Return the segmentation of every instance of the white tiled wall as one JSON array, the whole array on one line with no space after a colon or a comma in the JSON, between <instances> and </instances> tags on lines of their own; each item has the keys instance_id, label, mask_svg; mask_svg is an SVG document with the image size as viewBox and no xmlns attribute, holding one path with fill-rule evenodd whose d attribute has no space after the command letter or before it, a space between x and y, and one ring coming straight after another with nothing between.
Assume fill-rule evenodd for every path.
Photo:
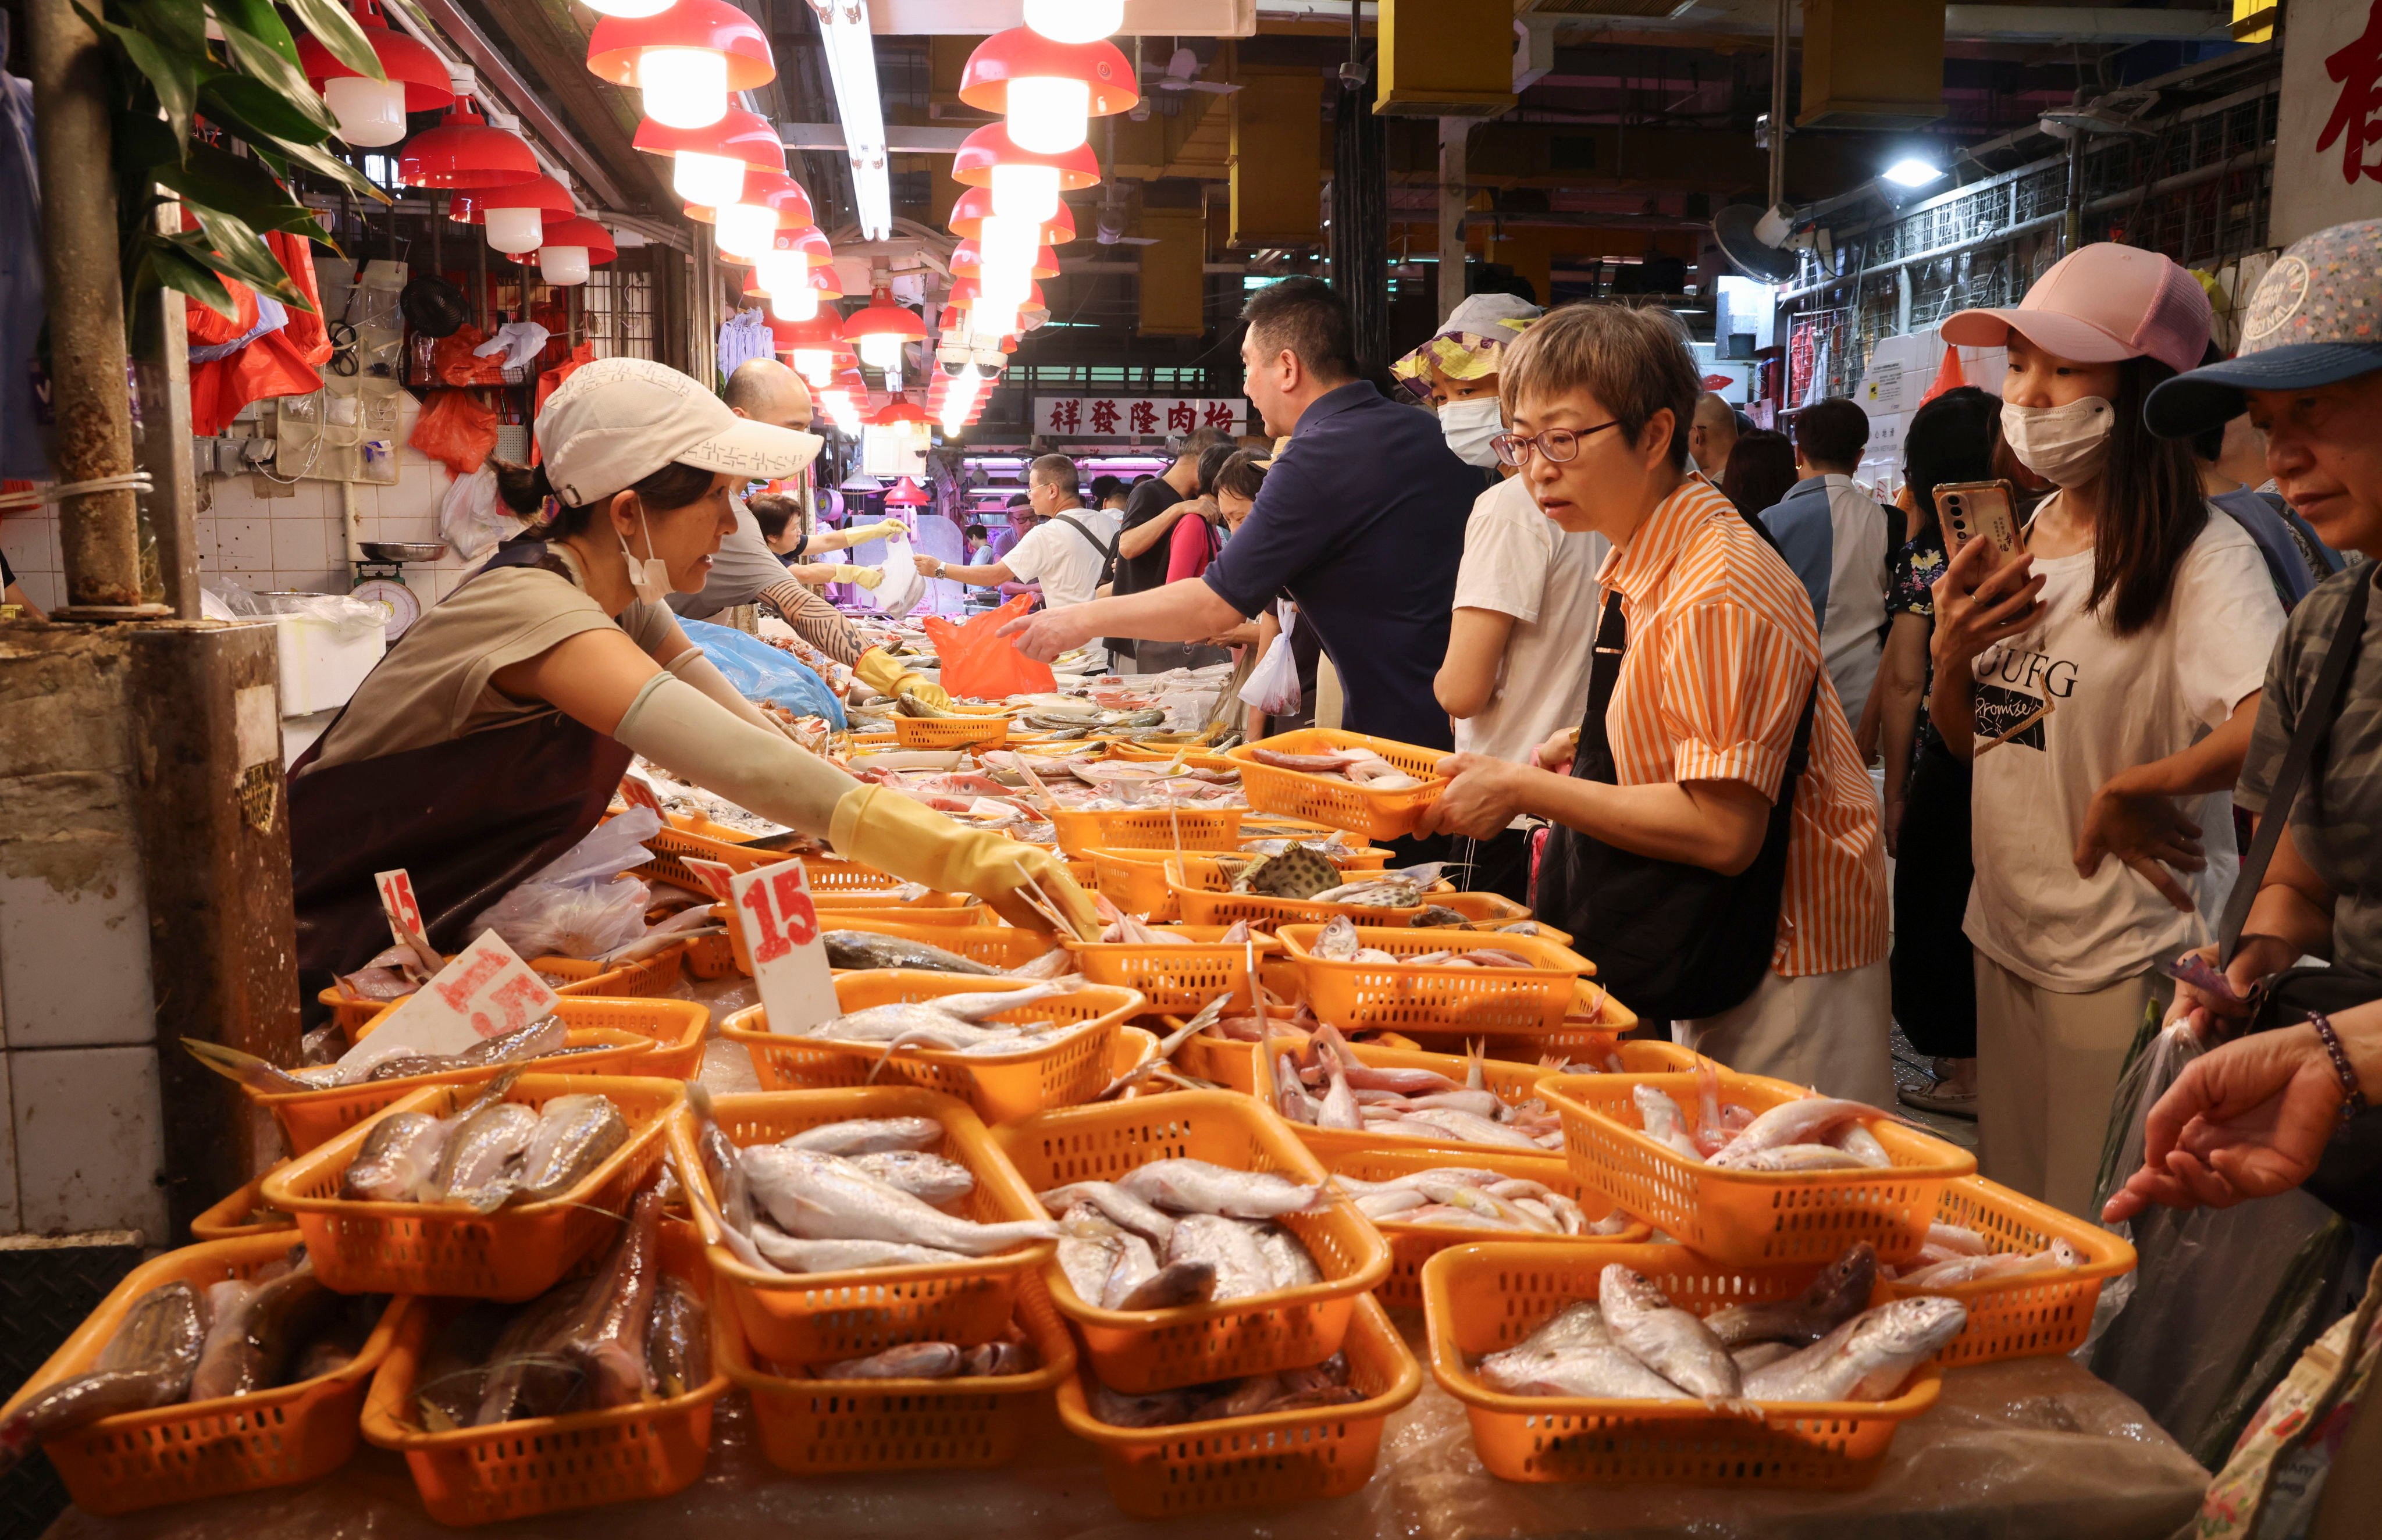
<instances>
[{"instance_id":1,"label":"white tiled wall","mask_svg":"<svg viewBox=\"0 0 2382 1540\"><path fill-rule=\"evenodd\" d=\"M343 593L353 585L341 523L341 495L336 483L311 480L268 489L287 495L259 495L264 478L254 476L201 477L202 509L195 528L203 581L227 576L253 591L282 590ZM353 490L362 540L436 542L440 503L451 481L445 467L409 447L400 447L398 482L391 485L357 484ZM64 603L65 593L55 507L0 517L0 544L31 600L47 610ZM450 554L434 566L410 568L408 581L427 605L444 597L473 567ZM401 396L400 444L411 433L420 406L409 395Z\"/></svg>"}]
</instances>

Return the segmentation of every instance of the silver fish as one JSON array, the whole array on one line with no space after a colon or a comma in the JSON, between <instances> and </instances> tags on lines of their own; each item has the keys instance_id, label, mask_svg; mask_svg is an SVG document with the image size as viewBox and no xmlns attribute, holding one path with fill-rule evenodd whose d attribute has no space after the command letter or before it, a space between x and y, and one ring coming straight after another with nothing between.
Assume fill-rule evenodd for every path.
<instances>
[{"instance_id":1,"label":"silver fish","mask_svg":"<svg viewBox=\"0 0 2382 1540\"><path fill-rule=\"evenodd\" d=\"M1038 1201L1053 1215L1063 1215L1077 1204L1087 1204L1117 1226L1148 1238L1153 1244L1162 1247L1171 1236L1175 1221L1154 1205L1111 1182L1081 1181L1038 1194Z\"/></svg>"},{"instance_id":2,"label":"silver fish","mask_svg":"<svg viewBox=\"0 0 2382 1540\"><path fill-rule=\"evenodd\" d=\"M823 932L820 936L831 969L900 969L990 976L1000 972L988 965L927 943L863 931L841 930Z\"/></svg>"},{"instance_id":3,"label":"silver fish","mask_svg":"<svg viewBox=\"0 0 2382 1540\"><path fill-rule=\"evenodd\" d=\"M1866 1168L1871 1165L1851 1153L1830 1144L1797 1143L1777 1145L1748 1152L1729 1161L1727 1168L1746 1171L1786 1172Z\"/></svg>"},{"instance_id":4,"label":"silver fish","mask_svg":"<svg viewBox=\"0 0 2382 1540\"><path fill-rule=\"evenodd\" d=\"M385 1116L374 1124L341 1179L341 1197L351 1200L396 1202L421 1201L454 1129L448 1121L425 1112L399 1111Z\"/></svg>"},{"instance_id":5,"label":"silver fish","mask_svg":"<svg viewBox=\"0 0 2382 1540\"><path fill-rule=\"evenodd\" d=\"M942 1264L964 1260L959 1253L930 1247L873 1241L810 1240L791 1236L765 1218L755 1222L751 1234L752 1244L770 1266L793 1274L828 1273L883 1267Z\"/></svg>"},{"instance_id":6,"label":"silver fish","mask_svg":"<svg viewBox=\"0 0 2382 1540\"><path fill-rule=\"evenodd\" d=\"M874 1178L937 1207L947 1207L968 1197L976 1188L976 1179L966 1167L941 1155L919 1151L904 1150L866 1153L846 1157L853 1166Z\"/></svg>"},{"instance_id":7,"label":"silver fish","mask_svg":"<svg viewBox=\"0 0 2382 1540\"><path fill-rule=\"evenodd\" d=\"M1346 915L1338 915L1329 921L1319 934L1313 948L1314 955L1321 958L1343 960L1353 959L1361 948L1361 942L1353 922Z\"/></svg>"},{"instance_id":8,"label":"silver fish","mask_svg":"<svg viewBox=\"0 0 2382 1540\"><path fill-rule=\"evenodd\" d=\"M575 1094L558 1097L544 1105L509 1201L533 1203L559 1198L574 1188L630 1140L630 1127L615 1104L600 1094Z\"/></svg>"},{"instance_id":9,"label":"silver fish","mask_svg":"<svg viewBox=\"0 0 2382 1540\"><path fill-rule=\"evenodd\" d=\"M510 1178L527 1149L539 1121L537 1111L521 1102L498 1101L464 1114L441 1159L432 1185L444 1201L464 1204L484 1213L503 1205L510 1193Z\"/></svg>"},{"instance_id":10,"label":"silver fish","mask_svg":"<svg viewBox=\"0 0 2382 1540\"><path fill-rule=\"evenodd\" d=\"M1477 1367L1481 1379L1492 1388L1511 1394L1595 1398L1682 1399L1686 1393L1652 1371L1615 1342L1596 1302L1581 1302L1565 1308L1520 1344L1485 1357Z\"/></svg>"},{"instance_id":11,"label":"silver fish","mask_svg":"<svg viewBox=\"0 0 2382 1540\"><path fill-rule=\"evenodd\" d=\"M1866 1306L1877 1277L1875 1247L1864 1241L1856 1243L1821 1273L1804 1292L1791 1300L1725 1306L1704 1318L1705 1326L1730 1349L1759 1341L1776 1340L1800 1345L1814 1343Z\"/></svg>"},{"instance_id":12,"label":"silver fish","mask_svg":"<svg viewBox=\"0 0 2382 1540\"><path fill-rule=\"evenodd\" d=\"M1959 1302L1937 1296L1898 1299L1845 1322L1819 1342L1747 1376L1742 1388L1746 1397L1762 1401L1816 1401L1878 1400L1891 1398L1915 1370L1967 1325L1967 1311Z\"/></svg>"},{"instance_id":13,"label":"silver fish","mask_svg":"<svg viewBox=\"0 0 2382 1540\"><path fill-rule=\"evenodd\" d=\"M1110 1308L1129 1311L1178 1308L1208 1302L1215 1297L1218 1275L1214 1264L1203 1261L1171 1261Z\"/></svg>"},{"instance_id":14,"label":"silver fish","mask_svg":"<svg viewBox=\"0 0 2382 1540\"><path fill-rule=\"evenodd\" d=\"M1091 1300L1106 1309L1117 1309L1146 1282L1157 1276L1160 1265L1158 1258L1148 1241L1138 1235L1124 1231L1118 1238L1111 1267L1098 1292Z\"/></svg>"},{"instance_id":15,"label":"silver fish","mask_svg":"<svg viewBox=\"0 0 2382 1540\"><path fill-rule=\"evenodd\" d=\"M1741 1375L1749 1376L1758 1370L1768 1366L1794 1354L1799 1350L1795 1343L1771 1339L1731 1349L1731 1359L1737 1363Z\"/></svg>"},{"instance_id":16,"label":"silver fish","mask_svg":"<svg viewBox=\"0 0 2382 1540\"><path fill-rule=\"evenodd\" d=\"M1604 1321L1615 1342L1664 1379L1713 1404L1736 1400L1742 1389L1741 1376L1724 1344L1699 1317L1673 1303L1659 1287L1623 1265L1608 1265L1601 1274L1600 1301Z\"/></svg>"},{"instance_id":17,"label":"silver fish","mask_svg":"<svg viewBox=\"0 0 2382 1540\"><path fill-rule=\"evenodd\" d=\"M1214 1266L1216 1278L1212 1298L1220 1302L1269 1293L1276 1289L1273 1268L1251 1225L1214 1215L1196 1214L1185 1216L1177 1226L1167 1250L1168 1263L1205 1263Z\"/></svg>"},{"instance_id":18,"label":"silver fish","mask_svg":"<svg viewBox=\"0 0 2382 1540\"><path fill-rule=\"evenodd\" d=\"M37 1444L117 1413L167 1405L184 1399L200 1360L206 1335L198 1291L188 1282L176 1279L137 1299L89 1372L62 1381L27 1400L0 1424L0 1473L11 1469Z\"/></svg>"},{"instance_id":19,"label":"silver fish","mask_svg":"<svg viewBox=\"0 0 2382 1540\"><path fill-rule=\"evenodd\" d=\"M1061 1211L1061 1235L1056 1246L1056 1258L1065 1277L1079 1298L1090 1304L1103 1297L1105 1283L1118 1254L1123 1232L1087 1204L1076 1204Z\"/></svg>"},{"instance_id":20,"label":"silver fish","mask_svg":"<svg viewBox=\"0 0 2382 1540\"><path fill-rule=\"evenodd\" d=\"M1888 1115L1866 1104L1836 1098L1807 1097L1781 1104L1759 1115L1710 1159L1713 1167L1740 1167L1757 1152L1786 1144L1811 1143L1848 1118L1884 1118Z\"/></svg>"},{"instance_id":21,"label":"silver fish","mask_svg":"<svg viewBox=\"0 0 2382 1540\"><path fill-rule=\"evenodd\" d=\"M1174 1213L1216 1215L1238 1218L1262 1219L1320 1209L1326 1202L1321 1186L1307 1186L1274 1173L1242 1170L1188 1158L1170 1158L1150 1162L1123 1176L1116 1184L1132 1195Z\"/></svg>"},{"instance_id":22,"label":"silver fish","mask_svg":"<svg viewBox=\"0 0 2382 1540\"><path fill-rule=\"evenodd\" d=\"M963 1373L966 1351L952 1343L938 1341L904 1344L865 1357L837 1362L813 1371L817 1377L829 1380L933 1379L951 1378Z\"/></svg>"},{"instance_id":23,"label":"silver fish","mask_svg":"<svg viewBox=\"0 0 2382 1540\"><path fill-rule=\"evenodd\" d=\"M1269 1224L1259 1229L1257 1237L1259 1248L1268 1262L1275 1289L1282 1289L1307 1287L1321 1283L1324 1277L1315 1260L1305 1245L1295 1234L1280 1226Z\"/></svg>"},{"instance_id":24,"label":"silver fish","mask_svg":"<svg viewBox=\"0 0 2382 1540\"><path fill-rule=\"evenodd\" d=\"M742 1156L755 1197L780 1227L804 1239L871 1240L928 1246L976 1256L989 1255L1059 1235L1058 1226L1047 1219L979 1224L946 1214L827 1155L761 1145L744 1150Z\"/></svg>"},{"instance_id":25,"label":"silver fish","mask_svg":"<svg viewBox=\"0 0 2382 1540\"><path fill-rule=\"evenodd\" d=\"M941 1144L945 1136L942 1125L932 1118L915 1116L895 1118L850 1119L814 1127L780 1143L782 1148L846 1156L898 1151L930 1151Z\"/></svg>"},{"instance_id":26,"label":"silver fish","mask_svg":"<svg viewBox=\"0 0 2382 1540\"><path fill-rule=\"evenodd\" d=\"M1661 1089L1642 1083L1632 1087L1632 1100L1639 1114L1642 1131L1649 1137L1667 1146L1689 1160L1701 1161L1703 1156L1688 1129L1684 1112L1676 1100Z\"/></svg>"},{"instance_id":27,"label":"silver fish","mask_svg":"<svg viewBox=\"0 0 2382 1540\"><path fill-rule=\"evenodd\" d=\"M1027 1373L1035 1366L1034 1354L1025 1343L1014 1341L995 1341L966 1350L960 1374L969 1377L985 1377L1011 1375Z\"/></svg>"},{"instance_id":28,"label":"silver fish","mask_svg":"<svg viewBox=\"0 0 2382 1540\"><path fill-rule=\"evenodd\" d=\"M1852 1155L1862 1165L1876 1167L1886 1167L1893 1164L1892 1158L1883 1143L1865 1125L1858 1121L1848 1121L1828 1137L1826 1143Z\"/></svg>"}]
</instances>

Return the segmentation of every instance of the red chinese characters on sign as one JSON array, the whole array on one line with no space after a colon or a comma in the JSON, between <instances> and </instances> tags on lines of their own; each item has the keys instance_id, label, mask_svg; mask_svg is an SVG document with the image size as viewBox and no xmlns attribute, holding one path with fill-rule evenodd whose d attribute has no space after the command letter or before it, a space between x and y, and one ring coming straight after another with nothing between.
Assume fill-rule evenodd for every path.
<instances>
[{"instance_id":1,"label":"red chinese characters on sign","mask_svg":"<svg viewBox=\"0 0 2382 1540\"><path fill-rule=\"evenodd\" d=\"M1033 403L1032 422L1035 433L1048 436L1143 437L1186 434L1201 426L1222 429L1228 434L1239 432L1248 409L1245 399L1177 397L1038 397Z\"/></svg>"},{"instance_id":2,"label":"red chinese characters on sign","mask_svg":"<svg viewBox=\"0 0 2382 1540\"><path fill-rule=\"evenodd\" d=\"M1193 405L1185 400L1169 404L1166 416L1167 428L1170 433L1187 433L1197 427L1197 414Z\"/></svg>"},{"instance_id":3,"label":"red chinese characters on sign","mask_svg":"<svg viewBox=\"0 0 2382 1540\"><path fill-rule=\"evenodd\" d=\"M2364 158L2365 148L2382 141L2382 0L2374 0L2364 33L2326 58L2327 73L2341 89L2315 148L2322 153L2340 141L2343 181L2353 184L2363 177L2382 181L2382 162L2368 163Z\"/></svg>"},{"instance_id":4,"label":"red chinese characters on sign","mask_svg":"<svg viewBox=\"0 0 2382 1540\"><path fill-rule=\"evenodd\" d=\"M1053 432L1074 432L1080 429L1082 423L1081 400L1064 397L1056 404L1050 417L1050 427Z\"/></svg>"},{"instance_id":5,"label":"red chinese characters on sign","mask_svg":"<svg viewBox=\"0 0 2382 1540\"><path fill-rule=\"evenodd\" d=\"M1088 418L1091 433L1100 435L1113 435L1117 434L1122 411L1115 400L1103 398L1092 402Z\"/></svg>"},{"instance_id":6,"label":"red chinese characters on sign","mask_svg":"<svg viewBox=\"0 0 2382 1540\"><path fill-rule=\"evenodd\" d=\"M1156 433L1156 409L1153 402L1146 400L1133 401L1130 410L1131 431L1135 435L1147 435Z\"/></svg>"},{"instance_id":7,"label":"red chinese characters on sign","mask_svg":"<svg viewBox=\"0 0 2382 1540\"><path fill-rule=\"evenodd\" d=\"M1219 400L1208 402L1203 409L1201 425L1224 428L1228 431L1237 426L1237 414L1230 403Z\"/></svg>"}]
</instances>

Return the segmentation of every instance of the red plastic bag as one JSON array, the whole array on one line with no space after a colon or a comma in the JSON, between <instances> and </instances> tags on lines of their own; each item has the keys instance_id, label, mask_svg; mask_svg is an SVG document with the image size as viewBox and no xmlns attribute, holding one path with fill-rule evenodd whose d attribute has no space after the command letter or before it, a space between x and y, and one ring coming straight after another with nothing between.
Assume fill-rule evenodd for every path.
<instances>
[{"instance_id":1,"label":"red plastic bag","mask_svg":"<svg viewBox=\"0 0 2382 1540\"><path fill-rule=\"evenodd\" d=\"M434 390L429 402L418 418L408 444L444 464L458 478L479 470L497 443L497 411L476 400L464 389Z\"/></svg>"},{"instance_id":2,"label":"red plastic bag","mask_svg":"<svg viewBox=\"0 0 2382 1540\"><path fill-rule=\"evenodd\" d=\"M923 617L922 624L940 657L940 685L951 696L995 700L1013 694L1053 691L1057 686L1050 667L1026 658L1013 643L996 634L1002 626L1028 612L1034 596L1021 593L999 607L957 625L934 615Z\"/></svg>"},{"instance_id":3,"label":"red plastic bag","mask_svg":"<svg viewBox=\"0 0 2382 1540\"><path fill-rule=\"evenodd\" d=\"M487 340L486 335L467 322L454 333L436 341L432 350L431 371L437 383L454 386L474 385L500 385L505 384L501 353L477 357L473 350Z\"/></svg>"}]
</instances>

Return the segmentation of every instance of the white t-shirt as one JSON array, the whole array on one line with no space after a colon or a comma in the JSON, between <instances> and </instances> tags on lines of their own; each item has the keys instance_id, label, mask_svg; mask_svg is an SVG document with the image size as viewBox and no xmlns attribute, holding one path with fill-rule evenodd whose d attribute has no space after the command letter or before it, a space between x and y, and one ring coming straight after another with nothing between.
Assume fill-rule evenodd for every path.
<instances>
[{"instance_id":1,"label":"white t-shirt","mask_svg":"<svg viewBox=\"0 0 2382 1540\"><path fill-rule=\"evenodd\" d=\"M2151 629L2121 640L2103 618L2083 612L2093 581L2093 553L2035 561L2048 611L2038 627L1983 654L1975 662L1979 744L2051 701L2053 710L2008 741L1984 750L1974 758L1971 842L1976 872L1964 929L1979 949L2011 972L2054 993L2088 993L2138 974L2157 959L2204 943L2239 866L2229 790L2190 799L2183 811L2201 826L2207 865L2200 874L2175 873L2198 911L2180 913L2135 870L2110 857L2092 878L2078 878L2071 856L2092 798L2113 774L2183 752L2226 721L2242 700L2260 689L2284 617L2258 549L2236 520L2211 506L2206 525L2178 568L2167 609Z\"/></svg>"},{"instance_id":2,"label":"white t-shirt","mask_svg":"<svg viewBox=\"0 0 2382 1540\"><path fill-rule=\"evenodd\" d=\"M1101 552L1075 530L1055 518L1041 521L1022 537L1001 560L1019 581L1038 581L1045 607L1053 610L1089 602L1094 596L1105 561ZM1064 517L1077 521L1111 550L1118 533L1119 522L1113 512L1077 507L1064 510Z\"/></svg>"},{"instance_id":3,"label":"white t-shirt","mask_svg":"<svg viewBox=\"0 0 2382 1540\"><path fill-rule=\"evenodd\" d=\"M1478 496L1467 522L1453 605L1496 612L1515 617L1493 695L1483 711L1452 723L1456 750L1527 764L1531 750L1556 731L1579 726L1587 701L1599 602L1597 573L1611 545L1602 534L1567 532L1540 511L1522 477L1515 475Z\"/></svg>"},{"instance_id":4,"label":"white t-shirt","mask_svg":"<svg viewBox=\"0 0 2382 1540\"><path fill-rule=\"evenodd\" d=\"M1858 727L1877 674L1882 655L1887 555L1885 509L1848 477L1830 473L1826 478L1833 537L1827 608L1821 639L1822 652L1848 721Z\"/></svg>"}]
</instances>

